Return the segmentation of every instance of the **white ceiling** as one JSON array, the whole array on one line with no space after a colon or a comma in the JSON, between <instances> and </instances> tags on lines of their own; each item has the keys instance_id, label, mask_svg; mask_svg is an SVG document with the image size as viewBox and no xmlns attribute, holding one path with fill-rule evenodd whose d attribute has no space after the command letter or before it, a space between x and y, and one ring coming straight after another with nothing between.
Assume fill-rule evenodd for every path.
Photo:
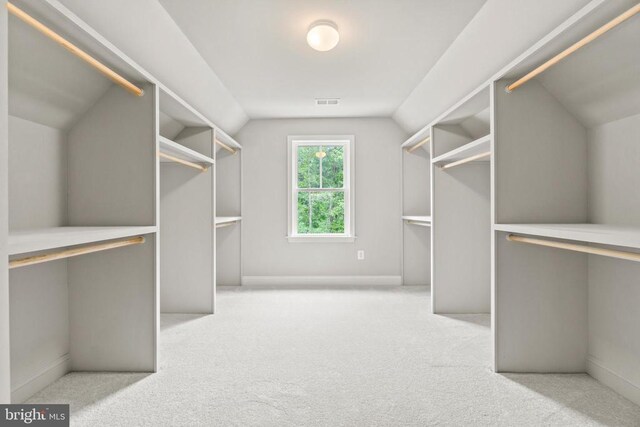
<instances>
[{"instance_id":1,"label":"white ceiling","mask_svg":"<svg viewBox=\"0 0 640 427\"><path fill-rule=\"evenodd\" d=\"M434 65L486 0L188 0L159 0L167 11L251 118L304 117L391 116ZM305 42L306 33L310 23L320 19L331 19L339 26L341 39L337 48L329 52L315 52ZM341 98L341 103L338 107L315 106L314 98Z\"/></svg>"}]
</instances>

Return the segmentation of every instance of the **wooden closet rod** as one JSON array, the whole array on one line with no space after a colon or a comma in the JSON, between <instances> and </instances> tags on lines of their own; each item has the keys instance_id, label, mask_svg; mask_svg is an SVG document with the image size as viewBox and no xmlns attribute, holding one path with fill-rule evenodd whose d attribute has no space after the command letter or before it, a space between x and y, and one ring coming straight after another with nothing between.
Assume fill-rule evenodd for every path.
<instances>
[{"instance_id":1,"label":"wooden closet rod","mask_svg":"<svg viewBox=\"0 0 640 427\"><path fill-rule=\"evenodd\" d=\"M421 146L426 144L430 140L430 136L429 136L424 139L416 144L406 149L407 153L411 153Z\"/></svg>"},{"instance_id":2,"label":"wooden closet rod","mask_svg":"<svg viewBox=\"0 0 640 427\"><path fill-rule=\"evenodd\" d=\"M446 164L442 166L442 169L446 169L464 164L478 159L486 157L491 155L491 152L484 152L486 153L481 153L476 155L470 156L466 158L450 163Z\"/></svg>"},{"instance_id":3,"label":"wooden closet rod","mask_svg":"<svg viewBox=\"0 0 640 427\"><path fill-rule=\"evenodd\" d=\"M585 37L571 46L547 61L515 82L506 87L507 92L510 92L524 84L530 80L548 69L576 51L599 37L636 14L640 11L640 3L634 6Z\"/></svg>"},{"instance_id":4,"label":"wooden closet rod","mask_svg":"<svg viewBox=\"0 0 640 427\"><path fill-rule=\"evenodd\" d=\"M226 144L220 141L216 138L215 140L215 144L216 143L222 147L233 154L235 154L237 150L232 148Z\"/></svg>"},{"instance_id":5,"label":"wooden closet rod","mask_svg":"<svg viewBox=\"0 0 640 427\"><path fill-rule=\"evenodd\" d=\"M640 262L640 253L627 252L623 251L601 248L575 244L553 241L526 237L509 234L506 238L508 241L531 244L542 246L562 249L610 257L634 261Z\"/></svg>"},{"instance_id":6,"label":"wooden closet rod","mask_svg":"<svg viewBox=\"0 0 640 427\"><path fill-rule=\"evenodd\" d=\"M86 62L117 84L121 86L130 92L138 96L143 96L144 90L136 86L117 73L64 38L22 10L11 3L7 1L6 6L9 12L62 46L72 53Z\"/></svg>"},{"instance_id":7,"label":"wooden closet rod","mask_svg":"<svg viewBox=\"0 0 640 427\"><path fill-rule=\"evenodd\" d=\"M110 242L76 248L68 249L53 253L33 256L23 258L9 261L9 269L27 266L41 263L63 259L91 253L112 249L145 243L145 237L140 236L123 240Z\"/></svg>"},{"instance_id":8,"label":"wooden closet rod","mask_svg":"<svg viewBox=\"0 0 640 427\"><path fill-rule=\"evenodd\" d=\"M157 156L162 157L174 162L199 170L203 172L207 171L209 167L202 166L202 165L185 160L179 158L162 152L159 152Z\"/></svg>"}]
</instances>

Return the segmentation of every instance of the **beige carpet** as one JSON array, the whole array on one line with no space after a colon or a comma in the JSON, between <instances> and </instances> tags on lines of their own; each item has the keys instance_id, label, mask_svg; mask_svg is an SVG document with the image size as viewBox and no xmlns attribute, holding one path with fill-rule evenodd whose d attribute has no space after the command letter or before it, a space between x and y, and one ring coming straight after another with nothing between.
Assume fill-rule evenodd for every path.
<instances>
[{"instance_id":1,"label":"beige carpet","mask_svg":"<svg viewBox=\"0 0 640 427\"><path fill-rule=\"evenodd\" d=\"M430 316L428 288L396 287L392 288L325 289L277 289L225 288L219 290L218 313L214 316L164 315L161 339L161 370L154 374L73 373L66 376L32 398L30 402L71 403L73 425L103 426L406 426L411 425L480 426L484 425L539 426L640 425L640 408L585 375L497 375L490 370L490 332L488 315Z\"/></svg>"}]
</instances>

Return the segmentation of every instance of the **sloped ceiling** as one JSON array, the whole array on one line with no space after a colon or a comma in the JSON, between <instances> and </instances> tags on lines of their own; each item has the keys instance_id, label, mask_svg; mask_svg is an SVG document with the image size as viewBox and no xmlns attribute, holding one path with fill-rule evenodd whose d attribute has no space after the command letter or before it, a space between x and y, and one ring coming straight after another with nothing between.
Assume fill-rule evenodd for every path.
<instances>
[{"instance_id":1,"label":"sloped ceiling","mask_svg":"<svg viewBox=\"0 0 640 427\"><path fill-rule=\"evenodd\" d=\"M407 131L413 133L433 120L448 108L484 82L552 30L588 3L588 0L489 0L481 9L393 115L397 123Z\"/></svg>"},{"instance_id":2,"label":"sloped ceiling","mask_svg":"<svg viewBox=\"0 0 640 427\"><path fill-rule=\"evenodd\" d=\"M251 118L391 116L487 0L188 0L160 0L212 69L230 90ZM328 52L317 52L306 44L306 34L310 25L317 20L333 20L340 30L340 42L335 49ZM339 106L315 106L315 98L340 98Z\"/></svg>"},{"instance_id":3,"label":"sloped ceiling","mask_svg":"<svg viewBox=\"0 0 640 427\"><path fill-rule=\"evenodd\" d=\"M59 0L63 4L140 65L224 130L232 135L249 120L244 110L161 5L157 0Z\"/></svg>"}]
</instances>

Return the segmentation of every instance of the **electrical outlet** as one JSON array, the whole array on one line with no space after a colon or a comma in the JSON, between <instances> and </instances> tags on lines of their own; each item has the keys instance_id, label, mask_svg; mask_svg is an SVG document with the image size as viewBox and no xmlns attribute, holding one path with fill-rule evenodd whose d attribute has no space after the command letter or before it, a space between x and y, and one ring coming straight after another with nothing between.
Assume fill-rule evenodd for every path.
<instances>
[{"instance_id":1,"label":"electrical outlet","mask_svg":"<svg viewBox=\"0 0 640 427\"><path fill-rule=\"evenodd\" d=\"M365 258L365 251L363 250L358 250L357 253L357 259L360 260L364 260Z\"/></svg>"}]
</instances>

